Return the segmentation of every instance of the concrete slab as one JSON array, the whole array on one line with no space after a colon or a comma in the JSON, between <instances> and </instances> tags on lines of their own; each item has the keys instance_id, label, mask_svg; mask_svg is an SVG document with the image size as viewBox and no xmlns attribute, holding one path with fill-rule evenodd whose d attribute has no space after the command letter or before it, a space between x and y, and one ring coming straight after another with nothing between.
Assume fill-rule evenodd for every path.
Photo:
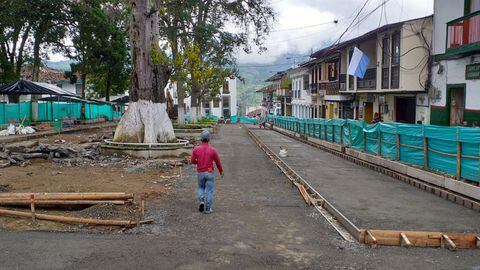
<instances>
[{"instance_id":1,"label":"concrete slab","mask_svg":"<svg viewBox=\"0 0 480 270\"><path fill-rule=\"evenodd\" d=\"M280 145L288 150L288 157L282 159L304 178L327 199L353 222L359 227L364 228L458 232L480 232L480 213L443 199L390 177L358 165L329 153L305 144L271 130L254 130L256 135L275 152L279 151ZM365 158L366 153L357 153Z\"/></svg>"}]
</instances>

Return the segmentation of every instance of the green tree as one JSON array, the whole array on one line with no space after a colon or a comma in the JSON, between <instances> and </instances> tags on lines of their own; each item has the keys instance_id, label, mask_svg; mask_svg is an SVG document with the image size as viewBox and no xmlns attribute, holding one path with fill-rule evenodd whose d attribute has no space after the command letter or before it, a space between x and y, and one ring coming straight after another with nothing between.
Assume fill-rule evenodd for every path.
<instances>
[{"instance_id":1,"label":"green tree","mask_svg":"<svg viewBox=\"0 0 480 270\"><path fill-rule=\"evenodd\" d=\"M10 0L2 0L0 3L0 84L10 82L19 79L22 67L25 61L28 45L27 41L31 33L31 28L30 17L32 12L26 1Z\"/></svg>"}]
</instances>

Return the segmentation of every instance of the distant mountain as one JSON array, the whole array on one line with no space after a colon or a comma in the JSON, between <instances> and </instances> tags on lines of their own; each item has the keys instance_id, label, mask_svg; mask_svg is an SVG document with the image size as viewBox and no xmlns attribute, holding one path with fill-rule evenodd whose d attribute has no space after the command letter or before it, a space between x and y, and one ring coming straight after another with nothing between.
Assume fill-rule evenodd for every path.
<instances>
[{"instance_id":1,"label":"distant mountain","mask_svg":"<svg viewBox=\"0 0 480 270\"><path fill-rule=\"evenodd\" d=\"M70 64L74 62L71 60L65 60L63 61L46 61L45 64L48 67L59 70L66 71L70 71L71 69Z\"/></svg>"},{"instance_id":2,"label":"distant mountain","mask_svg":"<svg viewBox=\"0 0 480 270\"><path fill-rule=\"evenodd\" d=\"M265 80L277 72L285 70L290 68L296 64L307 61L310 57L300 54L292 54L290 53L279 56L273 63L266 64L256 63L238 63L239 76L245 81L237 83L238 99L238 104L242 112L248 106L252 106L259 105L261 99L261 95L256 93L256 91L266 85Z\"/></svg>"}]
</instances>

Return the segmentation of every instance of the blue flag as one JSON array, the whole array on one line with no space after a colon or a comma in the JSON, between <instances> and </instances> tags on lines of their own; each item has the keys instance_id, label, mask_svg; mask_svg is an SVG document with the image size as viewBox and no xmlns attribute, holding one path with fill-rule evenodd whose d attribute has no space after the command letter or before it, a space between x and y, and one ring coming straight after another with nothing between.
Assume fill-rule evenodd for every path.
<instances>
[{"instance_id":1,"label":"blue flag","mask_svg":"<svg viewBox=\"0 0 480 270\"><path fill-rule=\"evenodd\" d=\"M353 54L350 60L350 63L348 67L347 74L355 76L361 78L362 80L364 76L370 62L370 60L366 54L365 54L360 50L356 47L355 46Z\"/></svg>"}]
</instances>

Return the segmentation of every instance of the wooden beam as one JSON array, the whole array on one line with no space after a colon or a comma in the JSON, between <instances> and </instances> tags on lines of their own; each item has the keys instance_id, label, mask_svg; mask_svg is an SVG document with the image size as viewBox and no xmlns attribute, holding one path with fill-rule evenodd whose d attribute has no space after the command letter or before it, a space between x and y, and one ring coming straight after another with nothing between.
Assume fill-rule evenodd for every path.
<instances>
[{"instance_id":1,"label":"wooden beam","mask_svg":"<svg viewBox=\"0 0 480 270\"><path fill-rule=\"evenodd\" d=\"M450 250L455 251L457 247L453 241L445 234L442 234L442 238L441 243L442 248L445 248L445 246Z\"/></svg>"},{"instance_id":2,"label":"wooden beam","mask_svg":"<svg viewBox=\"0 0 480 270\"><path fill-rule=\"evenodd\" d=\"M412 245L410 241L403 231L401 234L400 232L400 246L404 247L408 247L407 248L411 246Z\"/></svg>"},{"instance_id":3,"label":"wooden beam","mask_svg":"<svg viewBox=\"0 0 480 270\"><path fill-rule=\"evenodd\" d=\"M405 234L405 235L410 242L412 247L442 247L442 241L445 241L442 235L446 233L439 232L417 231L380 230L371 229L369 230L365 230L374 236L377 241L377 245L399 246L402 240L401 233ZM448 237L457 248L480 248L480 234L466 233L448 233ZM361 242L368 244L367 238L368 236L366 232L365 232Z\"/></svg>"}]
</instances>

